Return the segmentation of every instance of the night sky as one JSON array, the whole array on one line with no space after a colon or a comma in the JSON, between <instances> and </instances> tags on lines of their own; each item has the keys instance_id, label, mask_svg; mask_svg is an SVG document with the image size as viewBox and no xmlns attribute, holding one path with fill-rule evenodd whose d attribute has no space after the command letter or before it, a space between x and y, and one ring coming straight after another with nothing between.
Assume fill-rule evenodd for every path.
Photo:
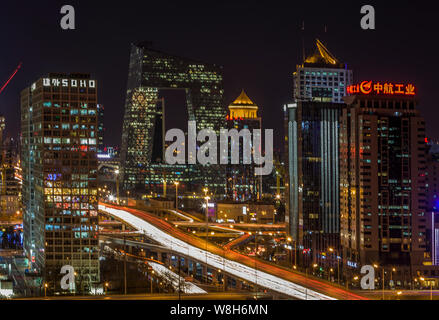
<instances>
[{"instance_id":1,"label":"night sky","mask_svg":"<svg viewBox=\"0 0 439 320\"><path fill-rule=\"evenodd\" d=\"M19 92L37 79L49 72L78 72L91 73L100 83L100 103L105 104L105 145L116 145L120 144L130 46L131 41L146 40L154 42L155 47L174 54L224 66L225 102L227 106L244 88L251 99L261 107L264 128L273 128L277 137L276 144L280 146L283 124L282 105L292 100L292 74L302 55L301 24L305 20L305 44L307 53L314 51L314 38L320 38L335 56L353 70L355 81L370 80L412 82L417 86L422 114L427 120L427 131L430 138L439 139L439 126L435 123L439 114L436 98L438 91L438 68L437 35L439 30L437 12L425 2L381 1L292 1L287 2L263 1L207 1L201 2L179 1L101 1L97 0L31 1L0 1L0 84L6 80L19 62L23 61L23 67L8 87L0 96L0 112L6 116L7 134L13 137L19 134ZM66 3L76 8L76 30L63 31L60 27L60 8ZM360 25L360 7L366 4L374 5L376 12L376 30L361 30ZM184 108L174 106L175 116L184 116Z\"/></svg>"}]
</instances>

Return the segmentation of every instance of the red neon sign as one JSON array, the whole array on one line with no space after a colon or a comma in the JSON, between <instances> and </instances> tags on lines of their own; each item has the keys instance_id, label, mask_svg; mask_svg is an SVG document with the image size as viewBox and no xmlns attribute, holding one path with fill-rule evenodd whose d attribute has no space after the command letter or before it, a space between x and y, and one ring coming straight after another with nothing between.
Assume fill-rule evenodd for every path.
<instances>
[{"instance_id":1,"label":"red neon sign","mask_svg":"<svg viewBox=\"0 0 439 320\"><path fill-rule=\"evenodd\" d=\"M395 95L412 96L416 95L416 89L414 85L410 83L408 84L395 83L385 82L386 83L378 82L368 81L364 81L359 84L353 85L347 87L347 94L362 94L367 95L371 94L378 95Z\"/></svg>"}]
</instances>

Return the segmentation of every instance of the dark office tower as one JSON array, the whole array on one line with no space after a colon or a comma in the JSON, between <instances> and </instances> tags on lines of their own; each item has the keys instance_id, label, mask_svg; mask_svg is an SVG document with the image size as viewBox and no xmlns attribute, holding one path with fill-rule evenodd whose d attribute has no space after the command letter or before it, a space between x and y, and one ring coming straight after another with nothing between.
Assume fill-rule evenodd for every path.
<instances>
[{"instance_id":1,"label":"dark office tower","mask_svg":"<svg viewBox=\"0 0 439 320\"><path fill-rule=\"evenodd\" d=\"M329 247L338 252L339 247L339 193L340 189L339 172L339 118L343 100L347 86L351 83L352 73L347 67L331 54L321 42L317 39L315 53L307 57L294 74L294 99L295 103L284 106L287 134L288 163L287 200L286 220L289 234L296 243L296 250L302 249L303 255L297 255L306 264L322 261L328 261L322 253L328 252Z\"/></svg>"},{"instance_id":2,"label":"dark office tower","mask_svg":"<svg viewBox=\"0 0 439 320\"><path fill-rule=\"evenodd\" d=\"M415 88L412 84L388 83L365 81L360 84L349 87L347 92L352 95L345 98L348 107L343 110L341 121L340 173L341 195L341 241L343 248L344 263L350 266L370 264L378 264L383 267L396 267L404 279L413 279L411 273L412 267L422 265L426 248L426 241L425 237L427 218L426 185L426 162L425 123L416 107Z\"/></svg>"},{"instance_id":3,"label":"dark office tower","mask_svg":"<svg viewBox=\"0 0 439 320\"><path fill-rule=\"evenodd\" d=\"M218 130L225 127L226 110L223 101L222 67L171 55L151 48L148 43L137 43L132 45L130 60L122 139L121 158L124 189L131 189L139 185L145 185L145 177L144 172L148 170L147 165L156 162L163 162L163 145L165 108L165 101L159 99L162 90L176 89L185 91L186 97L186 104L180 114L187 113L189 121L195 120L197 130L208 128ZM174 117L180 115L172 114Z\"/></svg>"},{"instance_id":4,"label":"dark office tower","mask_svg":"<svg viewBox=\"0 0 439 320\"><path fill-rule=\"evenodd\" d=\"M23 175L22 203L23 207L24 249L32 263L32 268L40 271L52 290L60 291L61 267L65 265L73 266L77 274L75 278L77 291L86 292L99 281L97 170L97 82L87 74L49 74L48 77L41 78L21 92L21 123L22 139L21 156Z\"/></svg>"},{"instance_id":5,"label":"dark office tower","mask_svg":"<svg viewBox=\"0 0 439 320\"><path fill-rule=\"evenodd\" d=\"M339 156L339 118L342 106L341 104L316 102L299 102L287 105L285 109L288 114L288 150L289 154L288 209L286 218L288 225L288 232L296 243L297 250L301 249L304 254L297 257L303 257L303 263L307 265L321 261L323 252L327 252L330 247L336 250L339 246Z\"/></svg>"},{"instance_id":6,"label":"dark office tower","mask_svg":"<svg viewBox=\"0 0 439 320\"><path fill-rule=\"evenodd\" d=\"M352 82L352 71L347 69L346 65L339 62L335 56L331 54L325 46L317 38L316 43L316 49L315 53L307 57L302 64L297 66L297 70L294 74L294 101L315 101L339 103L343 103L342 99L346 94L346 89Z\"/></svg>"},{"instance_id":7,"label":"dark office tower","mask_svg":"<svg viewBox=\"0 0 439 320\"><path fill-rule=\"evenodd\" d=\"M427 245L427 251L430 255L430 259L433 265L439 265L439 143L430 142L428 143L427 164L427 173L426 178L427 190L428 212L427 218L428 224L426 239Z\"/></svg>"},{"instance_id":8,"label":"dark office tower","mask_svg":"<svg viewBox=\"0 0 439 320\"><path fill-rule=\"evenodd\" d=\"M239 159L240 163L235 165L231 164L227 165L226 174L226 196L230 199L237 201L260 200L262 195L262 176L255 176L255 164L243 164L243 139L240 137L240 142ZM261 129L261 119L258 115L258 106L252 102L243 90L240 95L229 107L229 115L226 116L228 129L235 129L239 132L243 129L248 129L252 133L254 129ZM231 156L229 151L229 163L231 163Z\"/></svg>"},{"instance_id":9,"label":"dark office tower","mask_svg":"<svg viewBox=\"0 0 439 320\"><path fill-rule=\"evenodd\" d=\"M98 104L97 106L98 122L97 134L98 138L98 152L99 154L103 154L104 152L104 130L105 132L104 123L104 107L102 104Z\"/></svg>"}]
</instances>

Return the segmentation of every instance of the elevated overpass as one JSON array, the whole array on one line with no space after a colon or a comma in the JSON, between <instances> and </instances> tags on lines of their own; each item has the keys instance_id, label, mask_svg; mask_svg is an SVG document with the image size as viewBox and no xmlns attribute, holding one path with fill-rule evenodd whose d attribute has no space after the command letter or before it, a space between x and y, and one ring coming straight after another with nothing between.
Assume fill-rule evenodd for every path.
<instances>
[{"instance_id":1,"label":"elevated overpass","mask_svg":"<svg viewBox=\"0 0 439 320\"><path fill-rule=\"evenodd\" d=\"M239 253L218 247L201 239L185 233L164 220L146 212L140 210L100 203L99 209L128 224L141 232L146 236L175 251L199 261L205 261L207 265L235 275L257 285L298 299L311 300L334 300L338 299L351 300L368 300L364 297L325 282L309 278L302 275L265 262L259 261Z\"/></svg>"}]
</instances>

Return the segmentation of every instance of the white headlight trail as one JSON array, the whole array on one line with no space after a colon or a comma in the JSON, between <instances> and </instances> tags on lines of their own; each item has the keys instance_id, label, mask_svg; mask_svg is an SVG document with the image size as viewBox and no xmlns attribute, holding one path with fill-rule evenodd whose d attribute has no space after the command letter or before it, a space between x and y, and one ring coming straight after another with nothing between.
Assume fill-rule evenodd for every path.
<instances>
[{"instance_id":1,"label":"white headlight trail","mask_svg":"<svg viewBox=\"0 0 439 320\"><path fill-rule=\"evenodd\" d=\"M186 243L185 242L170 235L144 220L126 211L107 207L103 205L99 205L99 210L104 211L124 221L142 232L148 237L154 240L176 252L186 255L202 262L206 262L210 266L236 276L247 281L277 292L299 299L306 300L337 300L330 297L281 278L262 271L256 270L245 265L232 260L226 259L217 255L198 248Z\"/></svg>"}]
</instances>

